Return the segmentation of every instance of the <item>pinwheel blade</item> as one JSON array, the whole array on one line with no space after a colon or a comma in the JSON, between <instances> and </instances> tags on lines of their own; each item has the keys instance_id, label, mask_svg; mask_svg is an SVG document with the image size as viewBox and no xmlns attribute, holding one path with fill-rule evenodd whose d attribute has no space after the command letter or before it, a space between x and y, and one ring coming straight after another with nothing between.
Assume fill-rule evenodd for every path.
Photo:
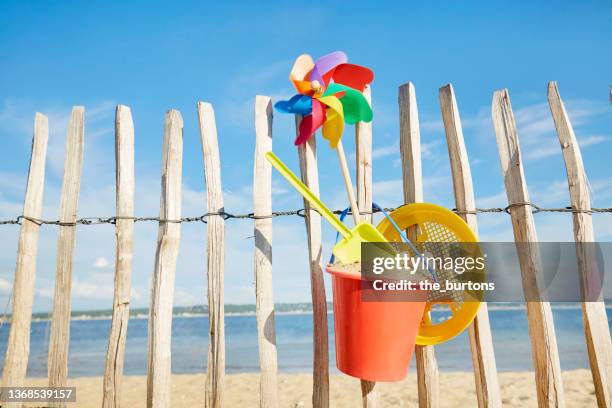
<instances>
[{"instance_id":1,"label":"pinwheel blade","mask_svg":"<svg viewBox=\"0 0 612 408\"><path fill-rule=\"evenodd\" d=\"M344 110L341 102L336 95L332 95L328 96L324 96L318 99L322 103L327 106L326 113L326 120L323 125L322 133L324 138L328 140L331 148L335 148L343 133L344 127Z\"/></svg>"},{"instance_id":2,"label":"pinwheel blade","mask_svg":"<svg viewBox=\"0 0 612 408\"><path fill-rule=\"evenodd\" d=\"M333 69L337 66L341 64L347 63L348 59L347 55L341 51L335 51L320 58L315 62L314 66L310 75L310 81L317 81L321 84L325 86L329 83L325 82L324 75L328 72Z\"/></svg>"},{"instance_id":3,"label":"pinwheel blade","mask_svg":"<svg viewBox=\"0 0 612 408\"><path fill-rule=\"evenodd\" d=\"M370 84L374 78L374 72L368 68L359 65L351 64L341 64L324 75L325 84L329 84L333 80L334 83L344 85L362 92L364 91L366 85Z\"/></svg>"},{"instance_id":4,"label":"pinwheel blade","mask_svg":"<svg viewBox=\"0 0 612 408\"><path fill-rule=\"evenodd\" d=\"M310 74L314 67L314 63L311 56L307 54L301 54L295 61L289 77L289 78L298 92L298 93L302 94L309 95L313 93L310 82L309 78Z\"/></svg>"},{"instance_id":5,"label":"pinwheel blade","mask_svg":"<svg viewBox=\"0 0 612 408\"><path fill-rule=\"evenodd\" d=\"M286 101L279 101L274 105L276 110L285 113L297 114L304 115L309 115L312 111L312 98L309 96L298 94Z\"/></svg>"},{"instance_id":6,"label":"pinwheel blade","mask_svg":"<svg viewBox=\"0 0 612 408\"><path fill-rule=\"evenodd\" d=\"M349 124L354 124L360 121L369 122L372 120L373 114L370 105L361 92L349 87L340 84L332 83L328 87L323 97L334 95L341 92L345 92L344 96L341 97L340 101L342 105L344 114L344 121Z\"/></svg>"},{"instance_id":7,"label":"pinwheel blade","mask_svg":"<svg viewBox=\"0 0 612 408\"><path fill-rule=\"evenodd\" d=\"M294 143L296 145L300 145L305 143L324 123L326 118L324 105L316 99L312 99L312 114L304 117L301 122L298 131L298 135Z\"/></svg>"}]
</instances>

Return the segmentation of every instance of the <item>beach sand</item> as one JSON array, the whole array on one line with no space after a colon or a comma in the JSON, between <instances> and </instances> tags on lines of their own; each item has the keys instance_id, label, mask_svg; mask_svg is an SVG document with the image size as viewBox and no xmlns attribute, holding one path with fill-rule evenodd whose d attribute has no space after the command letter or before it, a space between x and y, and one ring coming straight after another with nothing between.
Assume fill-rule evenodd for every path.
<instances>
[{"instance_id":1,"label":"beach sand","mask_svg":"<svg viewBox=\"0 0 612 408\"><path fill-rule=\"evenodd\" d=\"M440 373L440 394L442 407L477 407L473 374L464 372ZM507 372L499 374L503 404L509 407L537 407L533 372ZM258 393L259 375L255 373L226 375L224 407L258 407ZM280 374L279 379L279 395L281 407L312 407L311 398L312 376L308 374ZM591 375L588 370L573 370L563 372L566 405L572 407L594 407L596 403ZM204 374L174 374L172 381L172 407L203 406L205 378ZM404 381L396 383L379 383L379 391L383 407L415 407L417 400L417 390L415 373L411 373ZM358 379L343 375L330 375L331 407L345 408L361 407L360 386ZM77 387L77 402L67 407L97 407L101 406L102 386L101 376L69 379L69 385ZM144 407L146 403L146 376L126 376L123 383L122 406L131 408ZM29 379L28 385L44 385L45 379Z\"/></svg>"}]
</instances>

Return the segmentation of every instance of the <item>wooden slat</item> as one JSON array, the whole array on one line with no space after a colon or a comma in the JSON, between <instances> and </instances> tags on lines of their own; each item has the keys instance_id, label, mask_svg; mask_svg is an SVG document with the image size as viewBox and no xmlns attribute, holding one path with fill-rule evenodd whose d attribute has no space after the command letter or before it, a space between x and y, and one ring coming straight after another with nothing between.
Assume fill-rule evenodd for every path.
<instances>
[{"instance_id":1,"label":"wooden slat","mask_svg":"<svg viewBox=\"0 0 612 408\"><path fill-rule=\"evenodd\" d=\"M440 88L439 93L439 98L444 125L452 175L456 208L461 212L475 211L475 199L470 166L462 130L461 121L452 85L449 84ZM488 312L487 303L483 302L468 331L474 369L477 398L479 407L501 407L501 397ZM474 233L478 236L477 214L459 214L470 227Z\"/></svg>"},{"instance_id":2,"label":"wooden slat","mask_svg":"<svg viewBox=\"0 0 612 408\"><path fill-rule=\"evenodd\" d=\"M254 222L255 249L254 256L256 298L256 310L260 365L260 407L278 407L277 356L273 295L272 262L272 238L273 234L271 218L256 218ZM270 97L257 95L255 102L255 117L256 143L254 164L253 205L253 210L255 217L270 217L272 210L272 188L271 181L272 171L270 163L265 159L265 154L272 150L272 103Z\"/></svg>"},{"instance_id":3,"label":"wooden slat","mask_svg":"<svg viewBox=\"0 0 612 408\"><path fill-rule=\"evenodd\" d=\"M495 91L492 104L492 116L496 135L504 181L509 205L513 205L510 211L521 271L523 288L527 299L534 299L537 288L544 288L541 273L541 261L533 216L530 207L521 203L529 203L529 196L523 170L517 130L508 92L507 90ZM538 402L540 407L556 407L565 405L559 358L551 308L549 303L540 298L538 302L533 301L527 302L528 325L532 346L533 361L535 369L535 379Z\"/></svg>"},{"instance_id":4,"label":"wooden slat","mask_svg":"<svg viewBox=\"0 0 612 408\"><path fill-rule=\"evenodd\" d=\"M176 269L180 241L181 223L171 221L181 219L182 167L183 139L183 120L179 112L175 110L170 110L166 113L162 154L160 219L165 220L159 223L155 264L152 282L151 299L148 328L148 365L147 388L147 407L171 407L171 345L173 300Z\"/></svg>"},{"instance_id":5,"label":"wooden slat","mask_svg":"<svg viewBox=\"0 0 612 408\"><path fill-rule=\"evenodd\" d=\"M398 100L400 112L400 152L402 163L403 187L405 203L419 202L423 202L422 173L420 141L420 131L415 86L410 82L399 87L399 96Z\"/></svg>"},{"instance_id":6,"label":"wooden slat","mask_svg":"<svg viewBox=\"0 0 612 408\"><path fill-rule=\"evenodd\" d=\"M404 199L404 203L423 202L423 195L419 122L415 86L409 82L399 87L400 131L400 149L402 165ZM415 350L417 368L419 407L439 407L439 374L433 346L420 346L416 345Z\"/></svg>"},{"instance_id":7,"label":"wooden slat","mask_svg":"<svg viewBox=\"0 0 612 408\"><path fill-rule=\"evenodd\" d=\"M208 363L206 384L205 407L210 408L219 408L223 406L223 389L225 373L225 343L224 320L224 270L225 248L225 227L224 216L212 216L207 219L207 274L209 329ZM221 169L216 125L213 107L210 103L198 102L198 113L203 157L204 161L207 199L207 207L209 212L223 212L224 208L221 179Z\"/></svg>"},{"instance_id":8,"label":"wooden slat","mask_svg":"<svg viewBox=\"0 0 612 408\"><path fill-rule=\"evenodd\" d=\"M327 408L329 404L329 360L327 314L327 305L322 267L321 217L318 212L310 209L310 204L304 199L306 229L307 233L311 287L311 294L313 306L313 389L312 404L314 408ZM319 192L318 171L316 155L316 142L315 137L311 137L306 143L298 147L301 177L302 181L318 196ZM301 117L296 117L296 132L299 127Z\"/></svg>"},{"instance_id":9,"label":"wooden slat","mask_svg":"<svg viewBox=\"0 0 612 408\"><path fill-rule=\"evenodd\" d=\"M357 194L357 198L362 220L372 222L373 217L370 213L372 209L372 123L358 122L355 127L356 132L356 152ZM379 397L375 382L361 380L362 404L364 407L373 408L379 406ZM364 90L364 95L371 106L371 90L369 86Z\"/></svg>"},{"instance_id":10,"label":"wooden slat","mask_svg":"<svg viewBox=\"0 0 612 408\"><path fill-rule=\"evenodd\" d=\"M579 244L595 242L595 237L593 228L592 215L587 212L574 212L573 217L574 235L577 246L577 258L579 270L581 274L585 297L589 301L582 303L585 336L598 407L612 407L612 344L608 322L600 288L600 273L594 248L589 244L583 245ZM550 82L548 86L548 101L556 128L565 163L572 209L588 211L592 208L587 178L579 146L566 110L558 90L556 82Z\"/></svg>"},{"instance_id":11,"label":"wooden slat","mask_svg":"<svg viewBox=\"0 0 612 408\"><path fill-rule=\"evenodd\" d=\"M49 386L54 387L66 386L70 327L71 283L76 230L76 226L72 225L76 219L80 185L84 143L84 107L77 106L73 108L67 131L63 180L61 193L59 218L61 222L68 224L59 226L59 231L57 245L56 276L48 357L48 366Z\"/></svg>"},{"instance_id":12,"label":"wooden slat","mask_svg":"<svg viewBox=\"0 0 612 408\"><path fill-rule=\"evenodd\" d=\"M361 213L370 212L372 204L372 122L358 122L356 125L356 160L357 200ZM367 101L371 104L371 89L368 85L363 93ZM372 218L370 215L363 217L371 222Z\"/></svg>"},{"instance_id":13,"label":"wooden slat","mask_svg":"<svg viewBox=\"0 0 612 408\"><path fill-rule=\"evenodd\" d=\"M134 191L135 187L134 172L134 128L130 108L120 104L116 109L115 120L116 189L116 214L118 218L115 225L116 245L113 311L111 326L108 343L103 384L103 398L102 407L107 408L120 407L121 391L129 314L133 249L133 239L134 221L128 218L134 217Z\"/></svg>"},{"instance_id":14,"label":"wooden slat","mask_svg":"<svg viewBox=\"0 0 612 408\"><path fill-rule=\"evenodd\" d=\"M39 236L39 224L23 218L20 232L12 295L12 317L4 363L2 383L4 387L23 387L27 369L30 346L30 332ZM23 216L37 219L41 219L43 199L46 156L48 143L48 118L44 115L36 113L34 121L34 128L30 161L23 211Z\"/></svg>"}]
</instances>

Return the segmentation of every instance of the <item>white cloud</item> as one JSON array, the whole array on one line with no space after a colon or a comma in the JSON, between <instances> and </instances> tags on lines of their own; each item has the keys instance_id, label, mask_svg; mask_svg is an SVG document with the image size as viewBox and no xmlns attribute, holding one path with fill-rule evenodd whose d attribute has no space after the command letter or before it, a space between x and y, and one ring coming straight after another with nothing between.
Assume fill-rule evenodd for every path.
<instances>
[{"instance_id":1,"label":"white cloud","mask_svg":"<svg viewBox=\"0 0 612 408\"><path fill-rule=\"evenodd\" d=\"M94 269L95 268L102 269L107 268L111 265L109 261L106 257L102 256L97 258L96 258L93 264Z\"/></svg>"},{"instance_id":2,"label":"white cloud","mask_svg":"<svg viewBox=\"0 0 612 408\"><path fill-rule=\"evenodd\" d=\"M444 131L444 125L442 120L425 120L427 121L423 121L420 125L420 129L424 132L440 132Z\"/></svg>"},{"instance_id":3,"label":"white cloud","mask_svg":"<svg viewBox=\"0 0 612 408\"><path fill-rule=\"evenodd\" d=\"M573 241L572 216L567 213L550 213L546 212L534 215L539 241ZM509 216L497 213L485 214L478 215L478 221L481 232L481 239L491 241L512 241L512 229ZM530 188L531 201L543 207L564 207L568 205L569 199L567 180L556 180L540 188ZM600 216L595 214L593 218L596 240L607 241L612 237L612 221L606 215ZM499 193L479 198L476 201L477 207L481 208L496 207L504 208L507 204L506 191L502 189ZM597 179L592 181L592 197L603 200L611 198L612 179Z\"/></svg>"},{"instance_id":4,"label":"white cloud","mask_svg":"<svg viewBox=\"0 0 612 408\"><path fill-rule=\"evenodd\" d=\"M548 182L542 186L538 186L535 184L529 189L531 201L540 206L559 206L564 207L569 205L569 189L566 179ZM599 200L603 200L612 196L612 179L605 178L593 180L590 184L591 190L591 197ZM492 195L476 198L476 206L482 208L493 207L499 207L504 208L507 204L507 196L503 187L500 192Z\"/></svg>"},{"instance_id":5,"label":"white cloud","mask_svg":"<svg viewBox=\"0 0 612 408\"><path fill-rule=\"evenodd\" d=\"M403 203L403 181L400 179L396 179L392 180L376 181L373 184L373 193L376 203L382 206L396 206ZM427 197L427 201L437 201L437 193L442 187L450 182L449 176L432 176L432 177L423 177L423 186L424 192Z\"/></svg>"},{"instance_id":6,"label":"white cloud","mask_svg":"<svg viewBox=\"0 0 612 408\"><path fill-rule=\"evenodd\" d=\"M0 171L0 187L3 192L9 192L17 194L25 194L25 189L26 177L22 174L10 172L4 172Z\"/></svg>"},{"instance_id":7,"label":"white cloud","mask_svg":"<svg viewBox=\"0 0 612 408\"><path fill-rule=\"evenodd\" d=\"M138 290L133 287L131 287L130 296L131 300L134 301L138 302L142 300L143 299L142 295L139 290Z\"/></svg>"},{"instance_id":8,"label":"white cloud","mask_svg":"<svg viewBox=\"0 0 612 408\"><path fill-rule=\"evenodd\" d=\"M72 283L72 294L73 298L81 298L98 300L102 300L111 301L113 294L113 288L112 281L104 285L99 285L101 284L91 282L83 281L79 279L75 279Z\"/></svg>"},{"instance_id":9,"label":"white cloud","mask_svg":"<svg viewBox=\"0 0 612 408\"><path fill-rule=\"evenodd\" d=\"M439 141L434 141L432 142L422 142L421 145L421 154L423 159L426 160L431 160L438 159L440 156L437 146L441 145Z\"/></svg>"},{"instance_id":10,"label":"white cloud","mask_svg":"<svg viewBox=\"0 0 612 408\"><path fill-rule=\"evenodd\" d=\"M287 188L287 184L288 183L284 182L281 183L281 181L277 179L273 179L272 182L272 192L273 198L282 196L290 192L289 188ZM252 186L249 185L249 186L252 190Z\"/></svg>"},{"instance_id":11,"label":"white cloud","mask_svg":"<svg viewBox=\"0 0 612 408\"><path fill-rule=\"evenodd\" d=\"M0 294L5 295L7 295L11 293L12 289L12 282L6 279L2 278L0 278Z\"/></svg>"},{"instance_id":12,"label":"white cloud","mask_svg":"<svg viewBox=\"0 0 612 408\"><path fill-rule=\"evenodd\" d=\"M40 287L35 290L36 296L47 299L53 299L54 293L54 288L52 287Z\"/></svg>"},{"instance_id":13,"label":"white cloud","mask_svg":"<svg viewBox=\"0 0 612 408\"><path fill-rule=\"evenodd\" d=\"M561 150L558 144L554 143L542 143L535 147L527 149L522 149L525 153L525 159L530 160L536 160L544 158L551 156L555 156L561 154ZM597 144L608 141L608 138L603 136L595 135L593 136L588 136L584 138L579 138L578 142L581 149Z\"/></svg>"},{"instance_id":14,"label":"white cloud","mask_svg":"<svg viewBox=\"0 0 612 408\"><path fill-rule=\"evenodd\" d=\"M203 296L197 296L191 291L187 289L179 287L175 287L174 304L176 306L192 306L199 305L205 303Z\"/></svg>"},{"instance_id":15,"label":"white cloud","mask_svg":"<svg viewBox=\"0 0 612 408\"><path fill-rule=\"evenodd\" d=\"M557 205L566 206L569 201L568 185L566 180L557 180L546 184L548 185L541 188L531 188L531 200L541 206L548 206Z\"/></svg>"},{"instance_id":16,"label":"white cloud","mask_svg":"<svg viewBox=\"0 0 612 408\"><path fill-rule=\"evenodd\" d=\"M372 149L372 159L382 158L387 156L399 154L399 144L398 142L394 143L394 144L386 146L375 148Z\"/></svg>"},{"instance_id":17,"label":"white cloud","mask_svg":"<svg viewBox=\"0 0 612 408\"><path fill-rule=\"evenodd\" d=\"M279 89L278 84L286 84L286 76L291 69L293 61L287 60L283 60L269 63L254 69L247 64L240 70L230 79L226 83L223 102L214 108L218 117L217 124L230 125L246 131L252 131L254 120L254 95L258 94L261 89L278 89L268 94L273 96L273 103L281 99L288 99L292 94L290 89L284 86Z\"/></svg>"},{"instance_id":18,"label":"white cloud","mask_svg":"<svg viewBox=\"0 0 612 408\"><path fill-rule=\"evenodd\" d=\"M34 114L35 112L31 109L23 109L23 105L14 100L4 99L0 108L0 123L2 127L1 129L5 131L8 136L19 137L18 135L27 134L31 137L33 126Z\"/></svg>"},{"instance_id":19,"label":"white cloud","mask_svg":"<svg viewBox=\"0 0 612 408\"><path fill-rule=\"evenodd\" d=\"M519 107L515 106L513 110L517 125L523 157L527 160L539 160L561 154L554 123L547 103L540 103ZM577 136L578 141L582 149L601 143L609 141L609 137L600 135L590 135L584 136L584 127L594 118L608 112L608 106L599 102L584 100L567 100L565 103L571 123ZM463 128L468 130L468 136L470 130L478 136L481 143L489 143L493 140L495 135L492 123L490 106L483 106L476 115L462 119Z\"/></svg>"},{"instance_id":20,"label":"white cloud","mask_svg":"<svg viewBox=\"0 0 612 408\"><path fill-rule=\"evenodd\" d=\"M373 194L377 203L382 206L387 206L396 205L403 202L403 183L401 179L396 179L394 180L378 181L373 183Z\"/></svg>"},{"instance_id":21,"label":"white cloud","mask_svg":"<svg viewBox=\"0 0 612 408\"><path fill-rule=\"evenodd\" d=\"M476 199L476 206L481 208L492 207L504 207L507 203L507 196L505 190L503 190L498 193L489 196L481 197Z\"/></svg>"},{"instance_id":22,"label":"white cloud","mask_svg":"<svg viewBox=\"0 0 612 408\"><path fill-rule=\"evenodd\" d=\"M590 180L591 193L591 197L594 205L601 205L598 203L604 203L612 198L612 178L606 178L602 179ZM610 206L610 202L606 202L605 205Z\"/></svg>"},{"instance_id":23,"label":"white cloud","mask_svg":"<svg viewBox=\"0 0 612 408\"><path fill-rule=\"evenodd\" d=\"M88 166L97 168L107 161L103 156L96 154L99 140L104 136L113 132L113 123L112 119L115 103L111 101L102 101L86 107L85 114L86 143L85 147ZM15 137L24 145L29 147L33 131L34 115L39 106L35 108L29 103L22 101L5 99L0 107L0 135L5 134L9 137ZM72 107L52 105L41 108L40 112L46 115L49 120L49 138L47 156L47 163L50 169L57 177L63 175L64 146L67 124L71 114Z\"/></svg>"},{"instance_id":24,"label":"white cloud","mask_svg":"<svg viewBox=\"0 0 612 408\"><path fill-rule=\"evenodd\" d=\"M542 103L540 104L532 105L516 109L514 109L514 115L520 132L523 136L520 141L525 140L525 144L526 146L536 142L539 136L548 134L554 131L554 124L547 103Z\"/></svg>"},{"instance_id":25,"label":"white cloud","mask_svg":"<svg viewBox=\"0 0 612 408\"><path fill-rule=\"evenodd\" d=\"M603 142L610 140L607 137L598 135L592 135L594 136L589 136L578 140L580 147L585 147L597 144Z\"/></svg>"},{"instance_id":26,"label":"white cloud","mask_svg":"<svg viewBox=\"0 0 612 408\"><path fill-rule=\"evenodd\" d=\"M372 159L377 159L394 155L400 156L400 150L399 141L395 141L394 143L389 145L373 148L372 153ZM421 152L422 158L430 160L439 158L440 156L437 146L441 145L439 141L434 141L430 142L421 142ZM348 156L350 157L354 156L355 152L350 152Z\"/></svg>"}]
</instances>

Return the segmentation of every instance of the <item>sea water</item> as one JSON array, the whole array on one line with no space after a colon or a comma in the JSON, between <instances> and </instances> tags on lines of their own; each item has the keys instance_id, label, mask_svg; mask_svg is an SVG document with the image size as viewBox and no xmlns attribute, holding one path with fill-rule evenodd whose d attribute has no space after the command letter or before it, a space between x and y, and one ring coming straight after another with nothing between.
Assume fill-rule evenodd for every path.
<instances>
[{"instance_id":1,"label":"sea water","mask_svg":"<svg viewBox=\"0 0 612 408\"><path fill-rule=\"evenodd\" d=\"M491 304L489 308L498 371L516 371L533 370L530 341L528 335L526 311L523 306L498 306ZM70 377L98 376L103 374L110 319L72 319L71 324L69 361L69 373ZM276 314L276 327L279 371L284 372L308 372L312 370L312 315L308 313ZM174 316L172 331L172 370L176 373L197 373L206 371L208 318L204 315L198 316ZM226 369L228 373L257 372L259 365L255 315L230 315L225 317L226 337ZM553 306L554 321L562 370L588 368L588 362L580 307L575 305ZM146 375L147 355L147 318L133 318L129 321L125 363L125 375ZM464 331L460 336L436 347L436 358L441 371L473 371L467 335ZM32 322L31 335L31 348L28 371L29 376L46 376L48 343L50 328L49 320L40 320ZM333 331L333 314L328 315L329 321L330 367L332 372L336 372ZM4 358L7 341L9 325L5 324L0 329L0 363ZM443 312L434 312L433 320L444 318ZM612 314L611 306L607 305L608 317Z\"/></svg>"}]
</instances>

